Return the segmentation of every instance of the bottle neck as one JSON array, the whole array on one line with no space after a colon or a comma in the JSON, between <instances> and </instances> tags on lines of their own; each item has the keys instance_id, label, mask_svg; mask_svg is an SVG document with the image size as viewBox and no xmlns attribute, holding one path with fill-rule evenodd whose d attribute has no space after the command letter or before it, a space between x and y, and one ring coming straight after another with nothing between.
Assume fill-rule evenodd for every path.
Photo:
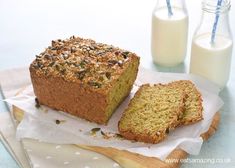
<instances>
[{"instance_id":1,"label":"bottle neck","mask_svg":"<svg viewBox=\"0 0 235 168\"><path fill-rule=\"evenodd\" d=\"M229 9L230 11L231 5L230 0L203 0L202 5L202 9L204 12L217 14L228 13Z\"/></svg>"},{"instance_id":2,"label":"bottle neck","mask_svg":"<svg viewBox=\"0 0 235 168\"><path fill-rule=\"evenodd\" d=\"M228 12L219 14L219 18L217 14L213 13L209 13L205 11L202 12L201 21L201 26L205 26L207 25L209 27L213 27L214 24L216 20L216 17L218 17L218 21L217 25L218 27L228 25L229 23L229 19Z\"/></svg>"},{"instance_id":3,"label":"bottle neck","mask_svg":"<svg viewBox=\"0 0 235 168\"><path fill-rule=\"evenodd\" d=\"M217 1L208 0L204 0L202 4L202 15L200 24L196 32L197 35L204 34L212 34L214 28L216 27L216 35L219 35L231 38L231 35L229 21L229 10L231 5L229 0L222 0L222 2L219 6L217 3Z\"/></svg>"}]
</instances>

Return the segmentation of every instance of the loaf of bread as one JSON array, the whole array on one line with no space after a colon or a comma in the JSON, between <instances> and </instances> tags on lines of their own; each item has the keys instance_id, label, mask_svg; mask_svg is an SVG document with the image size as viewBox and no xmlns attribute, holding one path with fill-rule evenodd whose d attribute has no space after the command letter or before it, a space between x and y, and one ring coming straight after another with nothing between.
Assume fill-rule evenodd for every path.
<instances>
[{"instance_id":1,"label":"loaf of bread","mask_svg":"<svg viewBox=\"0 0 235 168\"><path fill-rule=\"evenodd\" d=\"M132 99L129 104L127 109L124 112L119 122L118 127L120 133L125 139L140 141L148 143L157 143L164 139L170 130L174 129L179 123L184 111L184 105L186 94L180 88L167 85L158 84L150 87L149 83L141 86Z\"/></svg>"},{"instance_id":2,"label":"loaf of bread","mask_svg":"<svg viewBox=\"0 0 235 168\"><path fill-rule=\"evenodd\" d=\"M112 114L118 106L128 95L132 87L137 75L139 63L139 58L135 53L120 49L111 45L101 44L89 39L84 39L72 36L69 39L52 41L52 45L47 48L41 54L37 55L35 60L31 64L29 69L34 90L34 92L40 104L45 105L57 110L63 111L75 116L100 124L106 124Z\"/></svg>"},{"instance_id":3,"label":"loaf of bread","mask_svg":"<svg viewBox=\"0 0 235 168\"><path fill-rule=\"evenodd\" d=\"M185 101L185 111L181 120L180 121L180 125L187 125L195 123L203 119L202 113L203 109L202 104L202 98L200 93L192 82L188 80L178 80L180 81L175 81L169 84L170 85L175 88L176 87L182 89L187 95L187 97Z\"/></svg>"}]
</instances>

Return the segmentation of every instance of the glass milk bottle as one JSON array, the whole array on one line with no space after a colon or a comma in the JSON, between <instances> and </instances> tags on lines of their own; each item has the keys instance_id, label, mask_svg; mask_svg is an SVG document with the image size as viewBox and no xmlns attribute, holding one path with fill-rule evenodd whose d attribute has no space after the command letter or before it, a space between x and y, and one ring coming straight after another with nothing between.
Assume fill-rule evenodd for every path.
<instances>
[{"instance_id":1,"label":"glass milk bottle","mask_svg":"<svg viewBox=\"0 0 235 168\"><path fill-rule=\"evenodd\" d=\"M232 54L233 42L229 24L229 19L228 14L231 5L229 0L204 0L202 4L202 15L200 24L195 33L193 39L192 43L191 56L190 71L191 73L201 75L215 83L222 89L226 84L229 78L231 59Z\"/></svg>"},{"instance_id":2,"label":"glass milk bottle","mask_svg":"<svg viewBox=\"0 0 235 168\"><path fill-rule=\"evenodd\" d=\"M152 31L151 48L153 60L155 63L164 66L174 66L184 61L186 54L187 45L188 29L188 16L186 6L184 0L158 0L155 8L152 14Z\"/></svg>"}]
</instances>

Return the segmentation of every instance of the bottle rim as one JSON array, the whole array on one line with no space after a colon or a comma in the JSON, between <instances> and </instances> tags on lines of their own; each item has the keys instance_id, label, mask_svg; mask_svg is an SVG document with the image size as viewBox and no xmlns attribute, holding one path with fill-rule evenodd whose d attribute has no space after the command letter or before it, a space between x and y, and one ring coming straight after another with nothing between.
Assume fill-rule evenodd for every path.
<instances>
[{"instance_id":1,"label":"bottle rim","mask_svg":"<svg viewBox=\"0 0 235 168\"><path fill-rule=\"evenodd\" d=\"M217 3L214 3L218 1L214 0L203 0L202 5L202 10L207 12L217 14L221 13L225 13L229 11L231 7L231 3L230 0L222 0L222 2L221 6L217 6Z\"/></svg>"}]
</instances>

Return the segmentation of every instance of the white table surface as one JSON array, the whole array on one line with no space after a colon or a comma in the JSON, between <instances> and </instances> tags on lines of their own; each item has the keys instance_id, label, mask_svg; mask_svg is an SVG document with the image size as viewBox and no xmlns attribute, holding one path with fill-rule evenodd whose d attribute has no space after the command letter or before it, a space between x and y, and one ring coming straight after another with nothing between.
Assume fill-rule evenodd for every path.
<instances>
[{"instance_id":1,"label":"white table surface","mask_svg":"<svg viewBox=\"0 0 235 168\"><path fill-rule=\"evenodd\" d=\"M151 22L151 13L157 0L62 0L0 0L0 70L23 66L28 66L35 56L40 53L43 49L49 45L52 39L65 38L74 35L95 39L97 41L115 45L125 49L131 50L141 56L141 65L149 69L166 72L188 72L190 56L191 41L193 33L200 20L201 14L201 0L187 0L187 4L189 15L189 30L188 51L185 63L173 68L166 68L157 66L152 63L150 48ZM230 80L227 86L220 94L225 103L221 111L221 121L219 129L216 134L209 141L205 142L199 156L189 156L193 159L217 159L231 159L231 163L227 164L216 163L214 164L200 164L188 163L181 166L184 168L189 167L193 168L206 167L222 167L235 168L235 74L235 58L233 58ZM16 168L18 167L14 161L9 155L0 143L0 168ZM235 10L232 6L230 13L230 18L231 30L235 35ZM0 101L0 112L4 112L8 109ZM235 57L234 51L233 57Z\"/></svg>"}]
</instances>

